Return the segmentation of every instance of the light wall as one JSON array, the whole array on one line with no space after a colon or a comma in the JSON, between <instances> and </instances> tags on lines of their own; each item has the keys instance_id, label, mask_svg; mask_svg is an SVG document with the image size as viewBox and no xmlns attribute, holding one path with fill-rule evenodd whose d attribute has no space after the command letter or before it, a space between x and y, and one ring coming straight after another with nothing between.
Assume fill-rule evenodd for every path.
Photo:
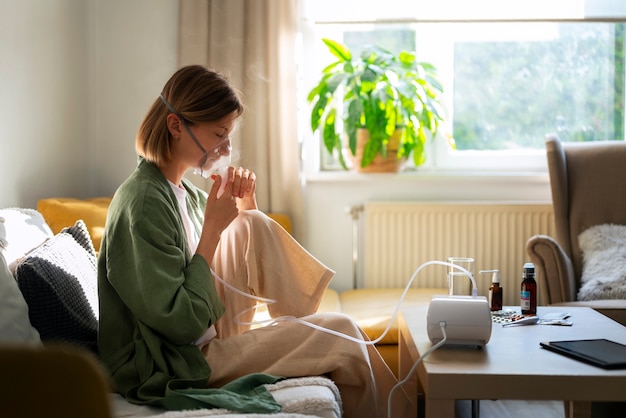
<instances>
[{"instance_id":1,"label":"light wall","mask_svg":"<svg viewBox=\"0 0 626 418\"><path fill-rule=\"evenodd\" d=\"M64 194L73 191L83 194L88 192L88 176L85 172L90 163L88 157L88 80L88 3L68 0L14 1L0 0L0 127L1 160L0 167L1 190L0 206L21 205L32 206L39 197L54 193Z\"/></svg>"},{"instance_id":2,"label":"light wall","mask_svg":"<svg viewBox=\"0 0 626 418\"><path fill-rule=\"evenodd\" d=\"M94 89L89 105L92 110L91 132L89 138L93 138L90 159L94 165L94 171L90 181L91 194L111 194L136 166L136 155L134 146L135 136L140 123L151 104L158 98L164 83L177 68L178 20L178 0L92 0L91 19L94 23L91 63L92 82L90 86Z\"/></svg>"},{"instance_id":3,"label":"light wall","mask_svg":"<svg viewBox=\"0 0 626 418\"><path fill-rule=\"evenodd\" d=\"M134 137L142 117L176 67L178 19L178 0L0 0L0 207L16 206L35 207L39 198L64 196L87 197L110 195L135 167ZM304 185L305 212L294 215L295 235L306 248L338 273L330 286L342 290L352 287L352 221L345 209L369 200L423 200L427 201L476 200L545 202L551 200L546 175L495 177L466 173L460 176L412 175L363 175L317 176Z\"/></svg>"},{"instance_id":4,"label":"light wall","mask_svg":"<svg viewBox=\"0 0 626 418\"><path fill-rule=\"evenodd\" d=\"M149 104L157 97L164 82L176 68L178 2L170 0L0 0L0 146L0 207L14 206L35 207L38 199L53 196L91 197L111 194L135 166L134 138L139 123Z\"/></svg>"}]
</instances>

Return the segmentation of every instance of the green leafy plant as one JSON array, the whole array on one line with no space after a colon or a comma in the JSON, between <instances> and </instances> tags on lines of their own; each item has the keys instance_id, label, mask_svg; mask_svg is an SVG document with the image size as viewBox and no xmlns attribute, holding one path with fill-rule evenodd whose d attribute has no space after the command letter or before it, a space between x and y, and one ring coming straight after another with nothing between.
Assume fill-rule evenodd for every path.
<instances>
[{"instance_id":1,"label":"green leafy plant","mask_svg":"<svg viewBox=\"0 0 626 418\"><path fill-rule=\"evenodd\" d=\"M367 46L359 56L354 56L346 46L329 39L322 40L337 60L323 69L320 81L308 94L308 102L312 103L311 118L311 130L315 132L321 129L324 145L332 155L334 150L343 168L348 169L342 152L346 137L351 154L356 155L357 129L364 128L369 131L369 139L364 149L361 167L369 166L379 152L385 158L389 139L397 128L402 128L398 158L408 158L412 151L414 165L422 165L425 160L425 145L429 134L434 137L439 126L444 120L441 102L443 88L437 77L437 70L432 64L417 61L414 53L403 51L396 55L378 46ZM343 119L343 132L339 132L338 122Z\"/></svg>"}]
</instances>

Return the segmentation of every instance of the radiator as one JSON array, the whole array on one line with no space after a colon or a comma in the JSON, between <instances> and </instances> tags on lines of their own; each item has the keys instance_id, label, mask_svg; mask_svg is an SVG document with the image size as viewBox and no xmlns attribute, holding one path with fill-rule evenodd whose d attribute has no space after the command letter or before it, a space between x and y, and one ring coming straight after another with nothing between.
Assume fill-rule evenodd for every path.
<instances>
[{"instance_id":1,"label":"radiator","mask_svg":"<svg viewBox=\"0 0 626 418\"><path fill-rule=\"evenodd\" d=\"M438 204L395 202L372 202L364 205L363 269L364 287L377 287L390 288L405 287L416 269L425 262L432 260L446 261L448 256L471 257L475 258L475 276L480 295L487 295L491 278L491 274L480 274L478 270L500 269L502 278L504 305L519 305L519 295L523 263L530 261L525 250L527 239L536 234L554 235L554 222L552 208L550 204L516 204L454 203ZM447 266L432 265L423 269L416 278L412 287L447 288Z\"/></svg>"}]
</instances>

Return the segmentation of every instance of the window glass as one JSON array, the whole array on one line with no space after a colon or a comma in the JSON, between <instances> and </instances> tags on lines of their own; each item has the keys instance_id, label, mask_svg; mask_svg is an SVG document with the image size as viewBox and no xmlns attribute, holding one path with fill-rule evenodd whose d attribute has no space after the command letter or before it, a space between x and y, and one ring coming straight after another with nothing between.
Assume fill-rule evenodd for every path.
<instances>
[{"instance_id":1,"label":"window glass","mask_svg":"<svg viewBox=\"0 0 626 418\"><path fill-rule=\"evenodd\" d=\"M458 150L544 149L544 134L554 132L564 141L581 141L615 139L623 135L623 46L623 25L611 23L509 23L505 24L456 24L452 41L453 89L452 107L453 121L453 134Z\"/></svg>"}]
</instances>

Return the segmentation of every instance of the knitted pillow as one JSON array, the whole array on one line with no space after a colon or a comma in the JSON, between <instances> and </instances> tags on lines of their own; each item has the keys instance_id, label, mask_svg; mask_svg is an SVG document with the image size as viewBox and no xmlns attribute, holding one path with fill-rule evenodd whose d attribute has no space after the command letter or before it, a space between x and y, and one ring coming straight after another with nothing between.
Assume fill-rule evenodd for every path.
<instances>
[{"instance_id":1,"label":"knitted pillow","mask_svg":"<svg viewBox=\"0 0 626 418\"><path fill-rule=\"evenodd\" d=\"M16 278L20 289L29 307L29 315L32 325L38 330L42 341L60 341L74 343L96 352L97 346L98 304L96 255L84 222L80 219L75 225L64 229L59 233L29 253L16 267Z\"/></svg>"}]
</instances>

